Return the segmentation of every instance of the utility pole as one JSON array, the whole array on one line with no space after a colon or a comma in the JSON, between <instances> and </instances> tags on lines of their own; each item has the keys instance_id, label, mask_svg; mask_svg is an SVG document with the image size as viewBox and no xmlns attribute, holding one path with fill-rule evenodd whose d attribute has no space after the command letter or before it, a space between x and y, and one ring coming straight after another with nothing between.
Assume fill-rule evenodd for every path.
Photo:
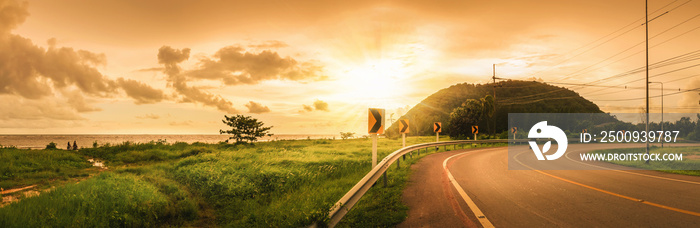
<instances>
[{"instance_id":1,"label":"utility pole","mask_svg":"<svg viewBox=\"0 0 700 228\"><path fill-rule=\"evenodd\" d=\"M495 115L496 111L496 83L495 68L495 64L493 64L493 77L492 75L493 81L493 115ZM492 133L493 134L495 134L495 122L492 117L493 126L494 124L493 129L494 129ZM476 136L475 139L476 141Z\"/></svg>"},{"instance_id":2,"label":"utility pole","mask_svg":"<svg viewBox=\"0 0 700 228\"><path fill-rule=\"evenodd\" d=\"M495 68L495 64L493 64L493 76L492 76L494 87L492 88L494 88L493 92L494 104L494 114L495 112L495 108L497 107L495 107L496 91L496 83Z\"/></svg>"},{"instance_id":3,"label":"utility pole","mask_svg":"<svg viewBox=\"0 0 700 228\"><path fill-rule=\"evenodd\" d=\"M493 131L490 133L495 134L496 126L496 122L494 117L496 113L496 103L497 105L496 98L496 86L497 88L496 81L498 79L503 79L501 78L497 78L495 75L495 64L493 64L493 77L492 75L493 83L493 110L492 121L493 125L492 127ZM486 129L489 130L491 129Z\"/></svg>"},{"instance_id":4,"label":"utility pole","mask_svg":"<svg viewBox=\"0 0 700 228\"><path fill-rule=\"evenodd\" d=\"M663 119L664 113L664 87L663 82L648 82L651 83L657 83L661 84L661 100L662 98L661 107L661 124L662 138L665 133L664 132L664 117ZM664 140L661 140L661 146L663 149L664 145Z\"/></svg>"},{"instance_id":5,"label":"utility pole","mask_svg":"<svg viewBox=\"0 0 700 228\"><path fill-rule=\"evenodd\" d=\"M645 0L645 29L646 61L645 67L646 75L646 130L646 134L650 133L649 132L649 61L648 28L648 23L649 25L648 16L648 0ZM648 155L650 154L649 149L649 140L646 140L646 154ZM649 164L649 160L648 158L645 162L645 163Z\"/></svg>"}]
</instances>

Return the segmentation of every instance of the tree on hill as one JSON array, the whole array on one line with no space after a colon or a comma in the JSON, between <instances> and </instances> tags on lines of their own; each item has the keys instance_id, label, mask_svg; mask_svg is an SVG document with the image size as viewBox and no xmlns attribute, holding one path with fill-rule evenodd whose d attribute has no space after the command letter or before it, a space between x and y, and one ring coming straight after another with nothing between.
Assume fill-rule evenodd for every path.
<instances>
[{"instance_id":1,"label":"tree on hill","mask_svg":"<svg viewBox=\"0 0 700 228\"><path fill-rule=\"evenodd\" d=\"M268 127L264 127L264 123L250 116L236 115L231 117L224 115L225 119L221 121L232 128L231 130L220 130L220 134L224 134L224 133L233 135L229 139L234 139L236 144L252 143L258 140L258 138L266 136L272 136L273 134L268 133L272 126Z\"/></svg>"},{"instance_id":2,"label":"tree on hill","mask_svg":"<svg viewBox=\"0 0 700 228\"><path fill-rule=\"evenodd\" d=\"M450 117L447 125L449 129L449 133L450 137L455 138L459 138L464 139L472 136L471 130L471 126L477 125L481 121L485 115L484 105L483 100L468 99L461 106L456 108L450 113Z\"/></svg>"}]
</instances>

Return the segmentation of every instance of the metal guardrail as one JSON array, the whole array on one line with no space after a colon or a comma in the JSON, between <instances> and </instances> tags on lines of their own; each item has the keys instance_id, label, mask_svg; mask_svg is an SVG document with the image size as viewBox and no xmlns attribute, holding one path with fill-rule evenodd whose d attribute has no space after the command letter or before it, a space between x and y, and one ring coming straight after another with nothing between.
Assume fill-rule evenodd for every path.
<instances>
[{"instance_id":1,"label":"metal guardrail","mask_svg":"<svg viewBox=\"0 0 700 228\"><path fill-rule=\"evenodd\" d=\"M402 156L412 151L428 148L435 147L452 145L467 144L498 143L503 143L525 141L527 140L496 139L492 140L462 140L439 142L425 143L408 146L397 150L387 156L382 160L333 206L329 214L330 220L328 226L332 228L337 225L344 216L376 182L388 169L390 166Z\"/></svg>"}]
</instances>

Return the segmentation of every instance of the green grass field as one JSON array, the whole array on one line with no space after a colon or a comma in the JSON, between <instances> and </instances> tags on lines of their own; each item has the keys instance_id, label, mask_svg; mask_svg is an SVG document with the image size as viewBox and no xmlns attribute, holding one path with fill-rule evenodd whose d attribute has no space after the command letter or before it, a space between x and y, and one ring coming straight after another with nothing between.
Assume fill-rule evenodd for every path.
<instances>
[{"instance_id":1,"label":"green grass field","mask_svg":"<svg viewBox=\"0 0 700 228\"><path fill-rule=\"evenodd\" d=\"M682 154L683 158L683 161L651 161L647 164L644 160L636 161L608 161L615 164L617 164L632 167L652 170L656 170L664 172L696 176L700 176L700 147L668 147L662 148L654 146L650 148L650 153L671 154ZM596 150L591 153L645 153L645 148L625 148L623 149L618 149Z\"/></svg>"},{"instance_id":2,"label":"green grass field","mask_svg":"<svg viewBox=\"0 0 700 228\"><path fill-rule=\"evenodd\" d=\"M38 154L59 152L68 157L74 157L80 162L91 156L106 161L109 171L79 183L60 186L49 192L0 208L0 227L53 226L75 226L98 226L216 226L239 227L299 227L314 224L324 225L331 206L371 169L371 141L367 139L343 140L302 140L263 142L252 145L184 143L167 144L159 143L138 144L126 143L118 145L84 149L77 152L61 151L30 151ZM401 202L401 193L411 172L407 165L417 161L419 156L403 161L400 170L394 165L388 172L388 188L377 183L340 223L338 227L390 227L405 220L407 209ZM379 139L379 160L400 147L401 140ZM407 145L434 141L434 137L408 137ZM1 149L0 156L17 156L15 151ZM16 169L8 169L11 174L17 176Z\"/></svg>"},{"instance_id":3,"label":"green grass field","mask_svg":"<svg viewBox=\"0 0 700 228\"><path fill-rule=\"evenodd\" d=\"M90 171L86 170L92 166L85 157L72 152L68 152L61 150L25 150L13 148L0 148L0 188L7 189L37 184L46 184L50 181L55 180L67 180L73 177L85 177L89 175Z\"/></svg>"}]
</instances>

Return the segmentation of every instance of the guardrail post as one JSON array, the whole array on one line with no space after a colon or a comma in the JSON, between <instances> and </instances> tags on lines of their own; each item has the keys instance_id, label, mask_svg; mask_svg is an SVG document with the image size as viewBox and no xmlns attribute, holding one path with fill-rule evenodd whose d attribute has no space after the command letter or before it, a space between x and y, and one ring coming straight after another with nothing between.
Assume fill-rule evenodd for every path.
<instances>
[{"instance_id":1,"label":"guardrail post","mask_svg":"<svg viewBox=\"0 0 700 228\"><path fill-rule=\"evenodd\" d=\"M406 155L404 153L403 158L404 161L406 159Z\"/></svg>"},{"instance_id":2,"label":"guardrail post","mask_svg":"<svg viewBox=\"0 0 700 228\"><path fill-rule=\"evenodd\" d=\"M383 179L384 187L387 187L387 175L386 170L383 174L383 177L384 181Z\"/></svg>"},{"instance_id":3,"label":"guardrail post","mask_svg":"<svg viewBox=\"0 0 700 228\"><path fill-rule=\"evenodd\" d=\"M397 169L401 168L400 167L400 159L398 159L396 160L397 164Z\"/></svg>"}]
</instances>

